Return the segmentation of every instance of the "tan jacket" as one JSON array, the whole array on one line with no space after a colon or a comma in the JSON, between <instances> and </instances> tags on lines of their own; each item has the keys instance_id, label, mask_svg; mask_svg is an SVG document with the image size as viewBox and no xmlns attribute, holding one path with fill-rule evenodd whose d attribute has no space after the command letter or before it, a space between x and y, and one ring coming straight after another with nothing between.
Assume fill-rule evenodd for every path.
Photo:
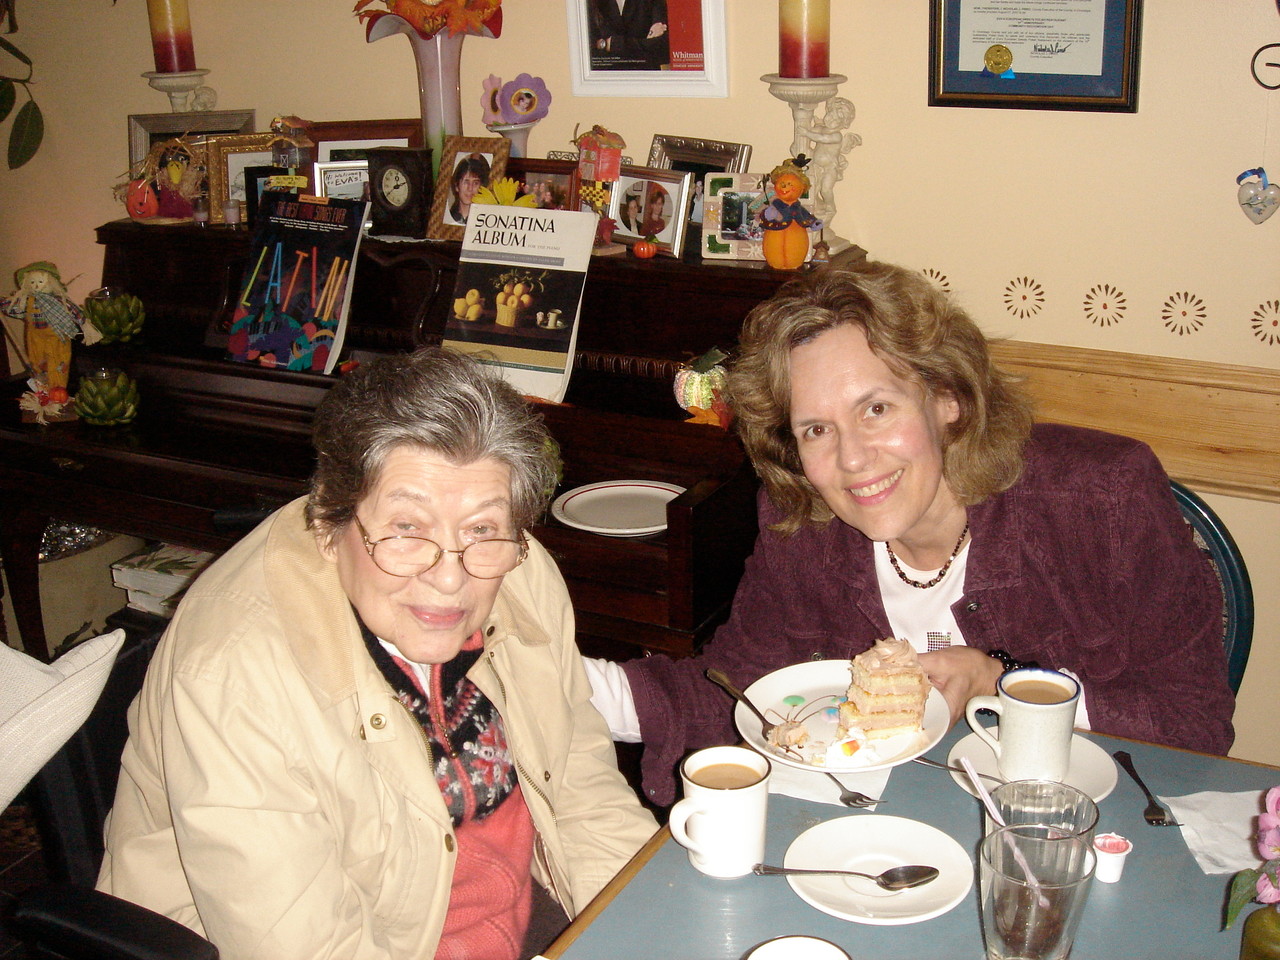
<instances>
[{"instance_id":1,"label":"tan jacket","mask_svg":"<svg viewBox=\"0 0 1280 960\"><path fill-rule=\"evenodd\" d=\"M456 852L454 829L435 781L421 728L395 697L368 655L333 564L321 557L296 501L275 514L222 557L190 588L155 655L142 690L129 712L130 729L98 887L173 917L213 940L225 960L320 960L327 957L426 960L434 955L447 906ZM485 650L470 675L502 713L524 796L537 830L534 873L575 916L656 829L617 770L607 727L589 703L590 692L573 640L573 614L561 576L545 550L535 543L526 562L506 577L485 629Z\"/></svg>"}]
</instances>

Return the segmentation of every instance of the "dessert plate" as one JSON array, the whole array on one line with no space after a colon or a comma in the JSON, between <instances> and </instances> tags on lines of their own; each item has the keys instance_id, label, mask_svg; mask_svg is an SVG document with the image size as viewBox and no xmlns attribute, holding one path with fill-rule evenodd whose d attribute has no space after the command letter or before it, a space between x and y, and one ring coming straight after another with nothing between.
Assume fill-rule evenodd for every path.
<instances>
[{"instance_id":1,"label":"dessert plate","mask_svg":"<svg viewBox=\"0 0 1280 960\"><path fill-rule=\"evenodd\" d=\"M1095 743L1079 735L1073 735L1071 743L1069 767L1063 782L1075 787L1099 802L1111 793L1118 781L1115 764L1107 752ZM948 765L959 767L961 757L967 757L973 763L976 773L999 776L995 754L988 745L975 734L969 734L954 745L948 756ZM952 771L951 775L955 782L972 795L976 795L966 775Z\"/></svg>"},{"instance_id":2,"label":"dessert plate","mask_svg":"<svg viewBox=\"0 0 1280 960\"><path fill-rule=\"evenodd\" d=\"M553 502L551 510L554 517L568 526L598 534L617 537L633 537L650 535L666 530L666 504L685 491L684 487L659 481L619 480L584 485L565 492Z\"/></svg>"},{"instance_id":3,"label":"dessert plate","mask_svg":"<svg viewBox=\"0 0 1280 960\"><path fill-rule=\"evenodd\" d=\"M872 881L856 877L824 876L789 876L787 880L799 898L829 915L855 922L876 925L902 925L930 919L949 911L969 893L973 878L973 863L958 842L934 827L911 819L873 814L859 814L825 821L800 834L787 850L783 864L788 867L845 869L875 874L894 866L923 863L938 867L939 877L926 885L899 891L884 891Z\"/></svg>"},{"instance_id":4,"label":"dessert plate","mask_svg":"<svg viewBox=\"0 0 1280 960\"><path fill-rule=\"evenodd\" d=\"M825 660L800 663L777 670L757 680L743 692L771 721L802 720L813 743L829 744L836 739L837 711L850 684L849 660ZM811 752L799 757L769 743L762 737L760 720L740 703L735 706L734 719L738 731L750 745L773 761L804 770L824 770L835 773L855 773L888 768L907 762L931 749L943 736L950 724L949 709L941 693L932 687L926 703L922 732L872 742L873 755L867 746L850 757L834 761L814 762L824 756L811 746Z\"/></svg>"}]
</instances>

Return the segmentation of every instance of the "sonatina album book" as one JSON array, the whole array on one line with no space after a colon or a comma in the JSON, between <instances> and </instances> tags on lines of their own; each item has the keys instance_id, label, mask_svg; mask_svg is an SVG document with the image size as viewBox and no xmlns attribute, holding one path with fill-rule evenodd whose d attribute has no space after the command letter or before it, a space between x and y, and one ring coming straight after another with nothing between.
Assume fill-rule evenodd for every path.
<instances>
[{"instance_id":1,"label":"sonatina album book","mask_svg":"<svg viewBox=\"0 0 1280 960\"><path fill-rule=\"evenodd\" d=\"M330 373L337 365L344 335L356 262L368 202L264 192L253 243L230 326L228 348L232 360L291 370Z\"/></svg>"}]
</instances>

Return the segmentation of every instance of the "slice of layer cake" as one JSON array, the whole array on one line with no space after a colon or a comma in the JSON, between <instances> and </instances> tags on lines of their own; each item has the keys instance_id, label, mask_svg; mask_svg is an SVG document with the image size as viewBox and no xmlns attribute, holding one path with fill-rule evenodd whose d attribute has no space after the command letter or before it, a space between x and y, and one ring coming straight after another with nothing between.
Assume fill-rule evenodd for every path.
<instances>
[{"instance_id":1,"label":"slice of layer cake","mask_svg":"<svg viewBox=\"0 0 1280 960\"><path fill-rule=\"evenodd\" d=\"M851 662L851 684L848 689L846 702L839 706L839 734L845 737L852 728L861 729L869 739L882 739L921 730L925 704L930 687L912 646L904 639L887 638L877 641L872 648L856 656Z\"/></svg>"}]
</instances>

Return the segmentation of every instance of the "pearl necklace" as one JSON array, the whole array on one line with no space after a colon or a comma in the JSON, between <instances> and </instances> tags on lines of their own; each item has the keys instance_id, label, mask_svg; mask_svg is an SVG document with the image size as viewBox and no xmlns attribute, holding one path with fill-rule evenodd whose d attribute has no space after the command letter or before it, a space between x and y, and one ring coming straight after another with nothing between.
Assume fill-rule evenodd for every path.
<instances>
[{"instance_id":1,"label":"pearl necklace","mask_svg":"<svg viewBox=\"0 0 1280 960\"><path fill-rule=\"evenodd\" d=\"M889 560L894 570L903 582L918 589L929 589L941 582L949 570L961 550L962 545L969 533L969 524L966 519L966 523L958 540L949 558L935 576L927 582L919 582L907 576L901 568L887 540L885 544Z\"/></svg>"}]
</instances>

